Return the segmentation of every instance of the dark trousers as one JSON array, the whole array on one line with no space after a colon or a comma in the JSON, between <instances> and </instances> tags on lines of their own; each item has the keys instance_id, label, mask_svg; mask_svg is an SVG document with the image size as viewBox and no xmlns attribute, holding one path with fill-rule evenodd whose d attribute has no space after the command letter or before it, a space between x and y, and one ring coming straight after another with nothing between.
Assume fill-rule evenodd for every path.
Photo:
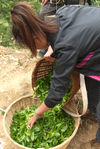
<instances>
[{"instance_id":1,"label":"dark trousers","mask_svg":"<svg viewBox=\"0 0 100 149\"><path fill-rule=\"evenodd\" d=\"M87 89L88 99L88 109L90 110L91 114L97 118L99 126L96 136L97 141L100 142L100 82L91 78L87 77L85 77L86 89Z\"/></svg>"}]
</instances>

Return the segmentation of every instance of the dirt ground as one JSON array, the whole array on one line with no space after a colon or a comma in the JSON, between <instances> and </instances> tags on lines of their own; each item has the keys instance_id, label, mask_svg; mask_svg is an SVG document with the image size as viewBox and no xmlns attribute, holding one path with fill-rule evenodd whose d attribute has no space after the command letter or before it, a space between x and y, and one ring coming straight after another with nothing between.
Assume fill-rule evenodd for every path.
<instances>
[{"instance_id":1,"label":"dirt ground","mask_svg":"<svg viewBox=\"0 0 100 149\"><path fill-rule=\"evenodd\" d=\"M33 93L33 91L31 85L31 79L32 71L34 68L34 63L36 59L35 58L31 58L31 53L27 50L23 49L17 50L10 49L8 48L0 47L0 107L5 109L16 99L20 97L25 95L29 95ZM89 120L83 119L82 118L78 131L73 140L72 140L67 148L68 149L100 149L98 148L94 148L89 145L91 144L87 144L85 147L85 143L92 139L94 139L98 127L97 123L94 122ZM6 144L5 149L20 149L17 147L11 142L9 140L5 134L3 128L3 124L2 119L3 121L3 116L0 111L0 138L2 138Z\"/></svg>"}]
</instances>

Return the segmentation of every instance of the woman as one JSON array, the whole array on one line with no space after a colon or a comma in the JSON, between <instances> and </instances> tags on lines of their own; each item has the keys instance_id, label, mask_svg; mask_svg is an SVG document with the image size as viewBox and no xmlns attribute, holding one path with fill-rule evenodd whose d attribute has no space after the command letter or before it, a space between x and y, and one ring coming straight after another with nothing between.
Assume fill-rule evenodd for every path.
<instances>
[{"instance_id":1,"label":"woman","mask_svg":"<svg viewBox=\"0 0 100 149\"><path fill-rule=\"evenodd\" d=\"M53 73L50 90L47 97L41 105L37 109L35 113L27 124L31 128L38 119L43 116L43 113L53 108L56 104L60 103L67 90L73 70L76 70L85 75L85 80L88 94L89 108L92 114L96 115L98 121L99 127L96 135L96 139L90 143L95 143L100 146L100 8L95 7L75 6L65 6L61 8L57 11L56 15L57 25L53 24L47 23L39 19L28 4L20 2L13 7L11 14L11 18L13 25L12 31L15 38L18 42L23 44L29 48L35 57L37 54L37 49L46 49L50 44L54 52L51 56L56 58L56 65Z\"/></svg>"}]
</instances>

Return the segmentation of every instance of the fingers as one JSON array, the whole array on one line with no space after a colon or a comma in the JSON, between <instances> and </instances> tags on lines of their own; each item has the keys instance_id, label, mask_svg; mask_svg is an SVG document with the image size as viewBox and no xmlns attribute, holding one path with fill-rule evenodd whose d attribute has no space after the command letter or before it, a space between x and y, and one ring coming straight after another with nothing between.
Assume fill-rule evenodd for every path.
<instances>
[{"instance_id":1,"label":"fingers","mask_svg":"<svg viewBox=\"0 0 100 149\"><path fill-rule=\"evenodd\" d=\"M31 130L32 128L34 123L32 122L28 122L27 125L28 126L29 126Z\"/></svg>"},{"instance_id":2,"label":"fingers","mask_svg":"<svg viewBox=\"0 0 100 149\"><path fill-rule=\"evenodd\" d=\"M29 121L26 125L30 127L30 129L32 129L33 123Z\"/></svg>"},{"instance_id":3,"label":"fingers","mask_svg":"<svg viewBox=\"0 0 100 149\"><path fill-rule=\"evenodd\" d=\"M32 123L34 122L30 123L30 129L32 129L34 123Z\"/></svg>"},{"instance_id":4,"label":"fingers","mask_svg":"<svg viewBox=\"0 0 100 149\"><path fill-rule=\"evenodd\" d=\"M33 116L32 116L28 123L26 125L30 127L31 130L34 124L37 120L37 118Z\"/></svg>"},{"instance_id":5,"label":"fingers","mask_svg":"<svg viewBox=\"0 0 100 149\"><path fill-rule=\"evenodd\" d=\"M33 124L30 120L26 125L30 127L31 129L33 125Z\"/></svg>"},{"instance_id":6,"label":"fingers","mask_svg":"<svg viewBox=\"0 0 100 149\"><path fill-rule=\"evenodd\" d=\"M31 118L26 125L27 126L31 127L30 128L31 130L34 124L38 119L37 117L33 116ZM44 119L44 116L42 114L41 118Z\"/></svg>"}]
</instances>

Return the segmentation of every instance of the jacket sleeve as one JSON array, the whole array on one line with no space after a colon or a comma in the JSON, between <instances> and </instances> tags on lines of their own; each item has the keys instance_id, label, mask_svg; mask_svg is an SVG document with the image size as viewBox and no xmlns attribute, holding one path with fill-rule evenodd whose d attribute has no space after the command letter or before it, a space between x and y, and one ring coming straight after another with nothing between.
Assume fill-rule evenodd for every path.
<instances>
[{"instance_id":1,"label":"jacket sleeve","mask_svg":"<svg viewBox=\"0 0 100 149\"><path fill-rule=\"evenodd\" d=\"M54 69L52 78L51 79L51 86L47 97L44 102L45 102L46 106L50 108L54 107L55 105L60 103L61 102L63 97L67 91L67 89L69 85L70 80L72 72L75 66L77 61L77 57L78 55L77 51L73 49L73 47L68 46L65 48L63 48L58 51L62 51L57 54L59 55L56 60L56 64Z\"/></svg>"}]
</instances>

